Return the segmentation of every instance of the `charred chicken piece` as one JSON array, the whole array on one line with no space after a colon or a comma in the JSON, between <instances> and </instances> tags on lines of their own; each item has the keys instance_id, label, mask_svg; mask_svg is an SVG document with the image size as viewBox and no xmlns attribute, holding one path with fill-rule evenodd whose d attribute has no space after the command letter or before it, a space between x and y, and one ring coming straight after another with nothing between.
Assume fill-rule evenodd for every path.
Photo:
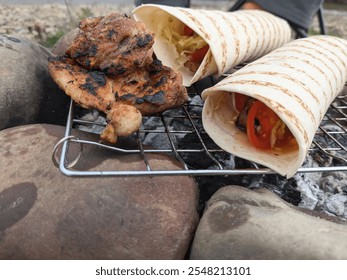
<instances>
[{"instance_id":1,"label":"charred chicken piece","mask_svg":"<svg viewBox=\"0 0 347 280\"><path fill-rule=\"evenodd\" d=\"M138 130L141 124L142 118L142 114L147 115L162 112L170 108L181 106L188 98L186 88L182 86L182 76L169 67L163 66L159 60L153 60L153 62L145 67L140 68L128 75L119 77L106 75L103 71L89 71L79 65L72 59L65 57L50 58L49 65L49 70L52 77L59 87L77 103L81 106L89 109L94 108L106 113L107 126L101 135L101 139L114 144L117 140L117 136L126 136Z\"/></svg>"},{"instance_id":2,"label":"charred chicken piece","mask_svg":"<svg viewBox=\"0 0 347 280\"><path fill-rule=\"evenodd\" d=\"M101 139L114 144L119 136L128 136L139 129L142 119L142 114L146 115L155 114L182 105L188 98L186 89L182 84L182 76L169 67L163 66L159 60L153 59L153 34L147 31L144 25L122 14L114 13L104 17L89 18L81 21L79 26L80 31L63 57L51 57L48 66L51 76L61 89L83 108L90 109L94 108L106 114L107 126L101 134Z\"/></svg>"},{"instance_id":3,"label":"charred chicken piece","mask_svg":"<svg viewBox=\"0 0 347 280\"><path fill-rule=\"evenodd\" d=\"M68 95L78 104L82 107L88 109L92 109L94 108L100 111L105 112L110 107L111 103L115 101L114 94L112 94L112 85L103 72L99 71L89 71L79 65L72 59L65 57L53 57L49 59L48 68L53 79L64 92Z\"/></svg>"},{"instance_id":4,"label":"charred chicken piece","mask_svg":"<svg viewBox=\"0 0 347 280\"><path fill-rule=\"evenodd\" d=\"M182 75L177 73L172 69L163 65L161 61L155 59L152 63L143 68L137 70L123 79L112 79L112 90L118 102L134 105L143 115L150 115L162 112L168 109L180 106L188 99L186 88L182 86Z\"/></svg>"},{"instance_id":5,"label":"charred chicken piece","mask_svg":"<svg viewBox=\"0 0 347 280\"><path fill-rule=\"evenodd\" d=\"M144 24L137 22L126 15L118 13L112 13L104 17L87 18L80 22L79 27L80 31L66 52L69 57L76 60L78 64L90 70L100 70L109 75L116 76L126 75L152 62L153 51L152 46L154 42L154 34L146 30Z\"/></svg>"}]
</instances>

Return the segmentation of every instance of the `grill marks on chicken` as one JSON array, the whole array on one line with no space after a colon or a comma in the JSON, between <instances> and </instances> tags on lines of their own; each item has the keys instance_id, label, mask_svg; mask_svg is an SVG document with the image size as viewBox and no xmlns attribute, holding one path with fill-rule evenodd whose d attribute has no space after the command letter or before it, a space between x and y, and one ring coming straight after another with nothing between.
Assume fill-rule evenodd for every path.
<instances>
[{"instance_id":1,"label":"grill marks on chicken","mask_svg":"<svg viewBox=\"0 0 347 280\"><path fill-rule=\"evenodd\" d=\"M91 18L84 20L80 23L81 31L63 57L52 57L49 61L49 70L53 79L61 89L83 108L90 109L94 108L106 114L107 125L100 137L105 141L112 143L117 142L117 136L127 136L139 129L142 121L142 115L149 115L159 113L171 108L180 106L187 101L188 97L186 88L182 86L182 76L153 57L152 45L153 41L153 36L145 31L144 26L127 17L119 14L112 14L106 17ZM115 22L120 24L117 28Z\"/></svg>"},{"instance_id":2,"label":"grill marks on chicken","mask_svg":"<svg viewBox=\"0 0 347 280\"><path fill-rule=\"evenodd\" d=\"M118 77L114 77L107 75L101 71L89 71L79 65L72 59L65 57L50 58L49 70L54 80L60 87L68 95L83 108L90 109L94 108L106 113L111 107L113 103L120 103L134 106L144 115L149 115L162 112L170 108L174 108L182 105L187 99L187 94L186 90L182 85L182 77L169 67L162 65L161 61L155 59L152 63L143 68L139 68L130 75Z\"/></svg>"},{"instance_id":3,"label":"grill marks on chicken","mask_svg":"<svg viewBox=\"0 0 347 280\"><path fill-rule=\"evenodd\" d=\"M117 101L124 103L133 105L144 115L149 115L162 112L168 109L177 107L182 105L188 98L186 90L182 85L182 76L169 67L165 66L158 60L153 60L152 63L143 68L139 68L130 75L127 76L123 79L112 79L113 84L112 89Z\"/></svg>"},{"instance_id":4,"label":"grill marks on chicken","mask_svg":"<svg viewBox=\"0 0 347 280\"><path fill-rule=\"evenodd\" d=\"M76 60L82 66L88 69L93 69L100 70L108 74L117 76L129 74L139 67L142 67L152 61L154 37L153 33L146 30L145 26L141 23L133 20L125 15L117 13L113 13L104 17L88 18L81 21L79 25L80 32L66 52L68 56Z\"/></svg>"},{"instance_id":5,"label":"grill marks on chicken","mask_svg":"<svg viewBox=\"0 0 347 280\"><path fill-rule=\"evenodd\" d=\"M114 102L114 97L112 93L111 85L104 73L100 71L90 71L80 66L72 59L64 57L49 58L49 70L53 79L64 92L68 95L78 104L82 107L88 109L92 109L94 108L100 111L105 112L112 102Z\"/></svg>"}]
</instances>

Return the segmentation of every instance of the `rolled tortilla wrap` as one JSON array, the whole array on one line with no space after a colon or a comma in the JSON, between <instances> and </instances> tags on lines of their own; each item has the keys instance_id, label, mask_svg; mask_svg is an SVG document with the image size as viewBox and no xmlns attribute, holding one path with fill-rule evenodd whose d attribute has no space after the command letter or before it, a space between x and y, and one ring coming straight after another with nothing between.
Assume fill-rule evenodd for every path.
<instances>
[{"instance_id":1,"label":"rolled tortilla wrap","mask_svg":"<svg viewBox=\"0 0 347 280\"><path fill-rule=\"evenodd\" d=\"M347 79L347 41L336 37L326 36L321 35L293 41L240 69L212 87L204 90L201 95L205 101L202 115L204 128L215 143L225 150L235 155L268 167L288 178L294 175L303 163L320 123L329 106L338 94L342 90ZM275 112L290 130L299 145L292 151L277 149L263 150L255 148L251 145L245 132L236 127L234 122L238 113L234 105L233 97L235 92L252 97L262 102Z\"/></svg>"},{"instance_id":2,"label":"rolled tortilla wrap","mask_svg":"<svg viewBox=\"0 0 347 280\"><path fill-rule=\"evenodd\" d=\"M193 83L205 77L212 75L220 76L231 68L241 63L258 58L290 41L291 37L291 30L289 24L284 20L267 12L259 10L241 10L233 12L226 12L214 10L203 10L187 8L173 7L161 5L149 4L140 6L133 11L134 18L144 23L148 29L154 32L156 36L153 48L156 55L165 64L179 71L183 74L183 84L188 87ZM182 40L183 29L185 25L195 32L201 38L202 42L196 42L196 47L199 48L204 44L208 45L209 49L203 60L195 72L191 72L184 64L187 60L187 55L183 54L180 48L186 47L187 41ZM177 44L177 37L181 40Z\"/></svg>"}]
</instances>

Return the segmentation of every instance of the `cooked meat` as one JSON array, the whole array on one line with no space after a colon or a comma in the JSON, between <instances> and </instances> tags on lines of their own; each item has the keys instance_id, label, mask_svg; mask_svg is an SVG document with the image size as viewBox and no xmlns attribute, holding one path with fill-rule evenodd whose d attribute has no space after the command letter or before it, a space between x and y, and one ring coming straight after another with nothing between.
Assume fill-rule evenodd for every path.
<instances>
[{"instance_id":1,"label":"cooked meat","mask_svg":"<svg viewBox=\"0 0 347 280\"><path fill-rule=\"evenodd\" d=\"M120 103L119 102L115 102L111 104L111 109L107 111L107 121L108 123L103 131L100 136L103 140L114 144L117 140L117 136L127 136L136 131L140 128L142 120L142 115L134 106Z\"/></svg>"},{"instance_id":2,"label":"cooked meat","mask_svg":"<svg viewBox=\"0 0 347 280\"><path fill-rule=\"evenodd\" d=\"M182 105L188 98L186 88L182 86L182 75L177 73L172 69L163 65L160 60L155 60L144 68L138 69L137 70L123 79L112 79L112 89L117 101L133 105L144 115L149 115L165 111L170 108L174 108Z\"/></svg>"},{"instance_id":3,"label":"cooked meat","mask_svg":"<svg viewBox=\"0 0 347 280\"><path fill-rule=\"evenodd\" d=\"M151 63L153 54L152 46L154 42L154 33L147 31L143 23L137 22L124 14L112 13L104 17L88 18L81 21L79 25L80 31L66 52L68 56L76 60L79 65L91 70L100 70L109 75L117 76L126 75L134 71L138 68Z\"/></svg>"},{"instance_id":4,"label":"cooked meat","mask_svg":"<svg viewBox=\"0 0 347 280\"><path fill-rule=\"evenodd\" d=\"M94 108L103 112L110 108L111 103L115 101L114 95L112 92L112 84L103 72L99 71L90 71L80 66L72 59L64 57L54 57L49 59L49 64L48 64L50 73L53 79L65 93L71 97L74 101L82 107L88 109Z\"/></svg>"},{"instance_id":5,"label":"cooked meat","mask_svg":"<svg viewBox=\"0 0 347 280\"><path fill-rule=\"evenodd\" d=\"M122 14L114 13L104 17L89 18L81 21L79 26L80 31L63 57L54 57L49 59L49 70L53 79L65 93L71 97L76 103L85 108L90 109L94 108L106 114L107 126L101 134L101 139L114 144L119 136L127 136L139 129L142 119L142 114L147 115L158 113L182 105L188 98L186 89L182 84L182 76L169 67L163 66L159 60L153 59L153 51L152 46L154 41L153 34L147 31L144 25Z\"/></svg>"},{"instance_id":6,"label":"cooked meat","mask_svg":"<svg viewBox=\"0 0 347 280\"><path fill-rule=\"evenodd\" d=\"M110 76L100 71L89 71L79 65L72 59L64 57L56 57L49 60L49 70L53 79L65 93L71 97L76 103L85 108L95 108L105 113L108 124L101 135L101 139L115 144L117 136L125 136L130 134L139 129L141 122L141 113L146 115L158 113L182 105L188 98L186 88L182 86L182 76L169 67L163 66L159 60L155 60L150 64L142 68L137 68L134 72L123 77Z\"/></svg>"}]
</instances>

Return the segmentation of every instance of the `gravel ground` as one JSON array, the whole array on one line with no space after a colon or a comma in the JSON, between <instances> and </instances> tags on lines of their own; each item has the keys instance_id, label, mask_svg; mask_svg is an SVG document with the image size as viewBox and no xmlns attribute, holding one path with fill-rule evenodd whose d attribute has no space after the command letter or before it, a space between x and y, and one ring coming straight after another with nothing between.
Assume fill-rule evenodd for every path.
<instances>
[{"instance_id":1,"label":"gravel ground","mask_svg":"<svg viewBox=\"0 0 347 280\"><path fill-rule=\"evenodd\" d=\"M347 20L347 12L345 11L328 10L324 10L324 12L323 12L326 29L327 34L340 37L347 39L347 25L345 24ZM318 18L314 18L313 22L312 23L312 29L317 32L319 32Z\"/></svg>"},{"instance_id":2,"label":"gravel ground","mask_svg":"<svg viewBox=\"0 0 347 280\"><path fill-rule=\"evenodd\" d=\"M116 5L104 4L75 5L55 4L50 4L12 5L2 4L0 11L0 33L26 36L49 47L58 37L77 26L80 19L89 16L95 16L104 15L112 11L116 11L124 13L130 13L135 6L132 4L120 4ZM347 39L347 26L341 23L346 21L347 12L327 10L324 13L327 32L329 34L345 38ZM192 0L192 6L198 8L216 8L226 10L230 7L230 3L227 1L216 2L206 1L197 2ZM315 17L312 24L312 30L319 33L318 21Z\"/></svg>"},{"instance_id":3,"label":"gravel ground","mask_svg":"<svg viewBox=\"0 0 347 280\"><path fill-rule=\"evenodd\" d=\"M82 5L68 6L60 4L52 4L34 5L3 5L0 11L0 33L25 36L41 43L54 40L54 38L63 34L76 27L80 19L90 16L96 16L108 14L111 11L116 11L124 13L128 13L135 7L132 5L119 5L115 6L106 4L100 5Z\"/></svg>"}]
</instances>

